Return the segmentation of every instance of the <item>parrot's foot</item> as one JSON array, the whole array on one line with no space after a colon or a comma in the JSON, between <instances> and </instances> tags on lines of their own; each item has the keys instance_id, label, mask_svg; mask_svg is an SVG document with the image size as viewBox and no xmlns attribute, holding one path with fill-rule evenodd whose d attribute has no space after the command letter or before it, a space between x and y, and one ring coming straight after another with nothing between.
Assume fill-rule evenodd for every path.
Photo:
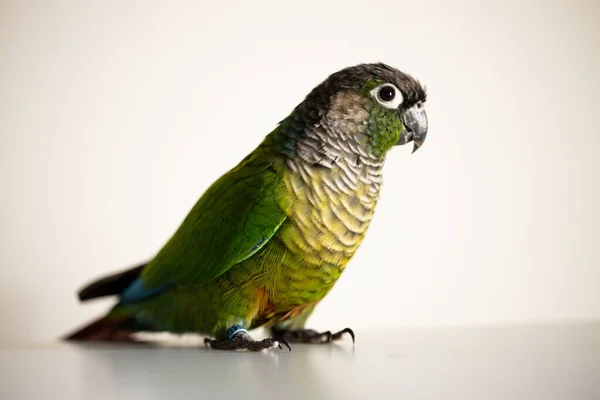
<instances>
[{"instance_id":1,"label":"parrot's foot","mask_svg":"<svg viewBox=\"0 0 600 400\"><path fill-rule=\"evenodd\" d=\"M346 332L351 336L353 343L355 342L355 335L351 328L346 328L333 334L329 331L320 333L314 330L309 329L289 330L272 329L273 337L277 340L283 341L284 340L293 343L329 343L340 340Z\"/></svg>"},{"instance_id":2,"label":"parrot's foot","mask_svg":"<svg viewBox=\"0 0 600 400\"><path fill-rule=\"evenodd\" d=\"M282 349L281 342L291 351L291 348L286 340L284 339L267 338L256 342L248 333L248 332L237 324L228 330L227 335L227 339L223 340L214 340L207 338L204 341L205 345L211 348L222 350L237 350L260 351L276 348Z\"/></svg>"}]
</instances>

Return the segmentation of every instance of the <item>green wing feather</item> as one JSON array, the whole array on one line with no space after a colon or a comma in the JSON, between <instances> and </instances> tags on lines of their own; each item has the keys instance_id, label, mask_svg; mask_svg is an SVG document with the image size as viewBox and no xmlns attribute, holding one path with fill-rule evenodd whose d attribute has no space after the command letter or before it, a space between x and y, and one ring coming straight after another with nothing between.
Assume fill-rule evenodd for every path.
<instances>
[{"instance_id":1,"label":"green wing feather","mask_svg":"<svg viewBox=\"0 0 600 400\"><path fill-rule=\"evenodd\" d=\"M276 232L286 218L281 201L284 194L282 178L282 166L267 155L255 152L212 184L194 206L175 233L141 274L144 287L151 288L167 284L190 286L210 282L241 261L251 256L262 248Z\"/></svg>"}]
</instances>

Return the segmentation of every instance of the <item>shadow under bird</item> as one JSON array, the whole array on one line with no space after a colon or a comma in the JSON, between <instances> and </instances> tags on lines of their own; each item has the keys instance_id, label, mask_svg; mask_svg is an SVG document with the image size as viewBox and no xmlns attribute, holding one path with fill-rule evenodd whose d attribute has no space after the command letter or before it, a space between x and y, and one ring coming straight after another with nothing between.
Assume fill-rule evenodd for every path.
<instances>
[{"instance_id":1,"label":"shadow under bird","mask_svg":"<svg viewBox=\"0 0 600 400\"><path fill-rule=\"evenodd\" d=\"M66 340L101 341L134 341L132 335L137 332L195 333L206 337L205 344L214 349L260 351L296 343L332 343L347 333L354 339L354 333L348 328L336 333L315 331L304 326L317 305L330 291L363 240L374 213L379 196L385 157L394 146L413 142L415 151L423 145L427 133L426 94L424 87L413 77L383 63L353 65L334 73L317 86L239 164L216 180L199 199L173 235L148 263L95 281L78 292L81 301L107 296L117 296L118 301L104 316L67 336ZM268 328L271 337L255 341L247 332L259 327Z\"/></svg>"}]
</instances>

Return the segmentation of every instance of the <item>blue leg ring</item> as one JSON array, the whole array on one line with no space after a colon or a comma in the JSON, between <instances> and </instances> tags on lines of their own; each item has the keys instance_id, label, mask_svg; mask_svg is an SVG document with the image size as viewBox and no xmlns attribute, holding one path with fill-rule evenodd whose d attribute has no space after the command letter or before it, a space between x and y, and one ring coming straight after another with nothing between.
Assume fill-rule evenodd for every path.
<instances>
[{"instance_id":1,"label":"blue leg ring","mask_svg":"<svg viewBox=\"0 0 600 400\"><path fill-rule=\"evenodd\" d=\"M226 333L227 339L231 341L233 337L239 333L248 333L248 331L241 326L239 325L232 325L227 331L227 335Z\"/></svg>"}]
</instances>

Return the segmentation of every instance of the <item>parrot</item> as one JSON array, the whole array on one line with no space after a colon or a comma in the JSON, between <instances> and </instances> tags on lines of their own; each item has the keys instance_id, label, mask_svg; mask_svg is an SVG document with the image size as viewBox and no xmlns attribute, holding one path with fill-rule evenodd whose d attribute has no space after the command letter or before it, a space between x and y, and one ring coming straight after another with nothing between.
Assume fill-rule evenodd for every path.
<instances>
[{"instance_id":1,"label":"parrot","mask_svg":"<svg viewBox=\"0 0 600 400\"><path fill-rule=\"evenodd\" d=\"M203 336L206 347L218 350L265 351L285 346L291 351L290 343L333 343L348 335L355 341L354 331L348 327L335 333L311 329L305 325L318 304L330 291L363 241L374 214L382 185L382 172L387 154L392 148L413 142L412 154L424 144L428 129L428 120L425 108L427 97L425 86L409 74L382 62L356 64L333 72L317 85L236 165L215 180L203 193L169 238L150 260L91 281L77 292L79 302L112 296L116 301L103 315L64 337L65 341L98 341L135 342L139 332L165 332L176 335L191 334ZM264 328L268 337L256 341L248 331Z\"/></svg>"}]
</instances>

